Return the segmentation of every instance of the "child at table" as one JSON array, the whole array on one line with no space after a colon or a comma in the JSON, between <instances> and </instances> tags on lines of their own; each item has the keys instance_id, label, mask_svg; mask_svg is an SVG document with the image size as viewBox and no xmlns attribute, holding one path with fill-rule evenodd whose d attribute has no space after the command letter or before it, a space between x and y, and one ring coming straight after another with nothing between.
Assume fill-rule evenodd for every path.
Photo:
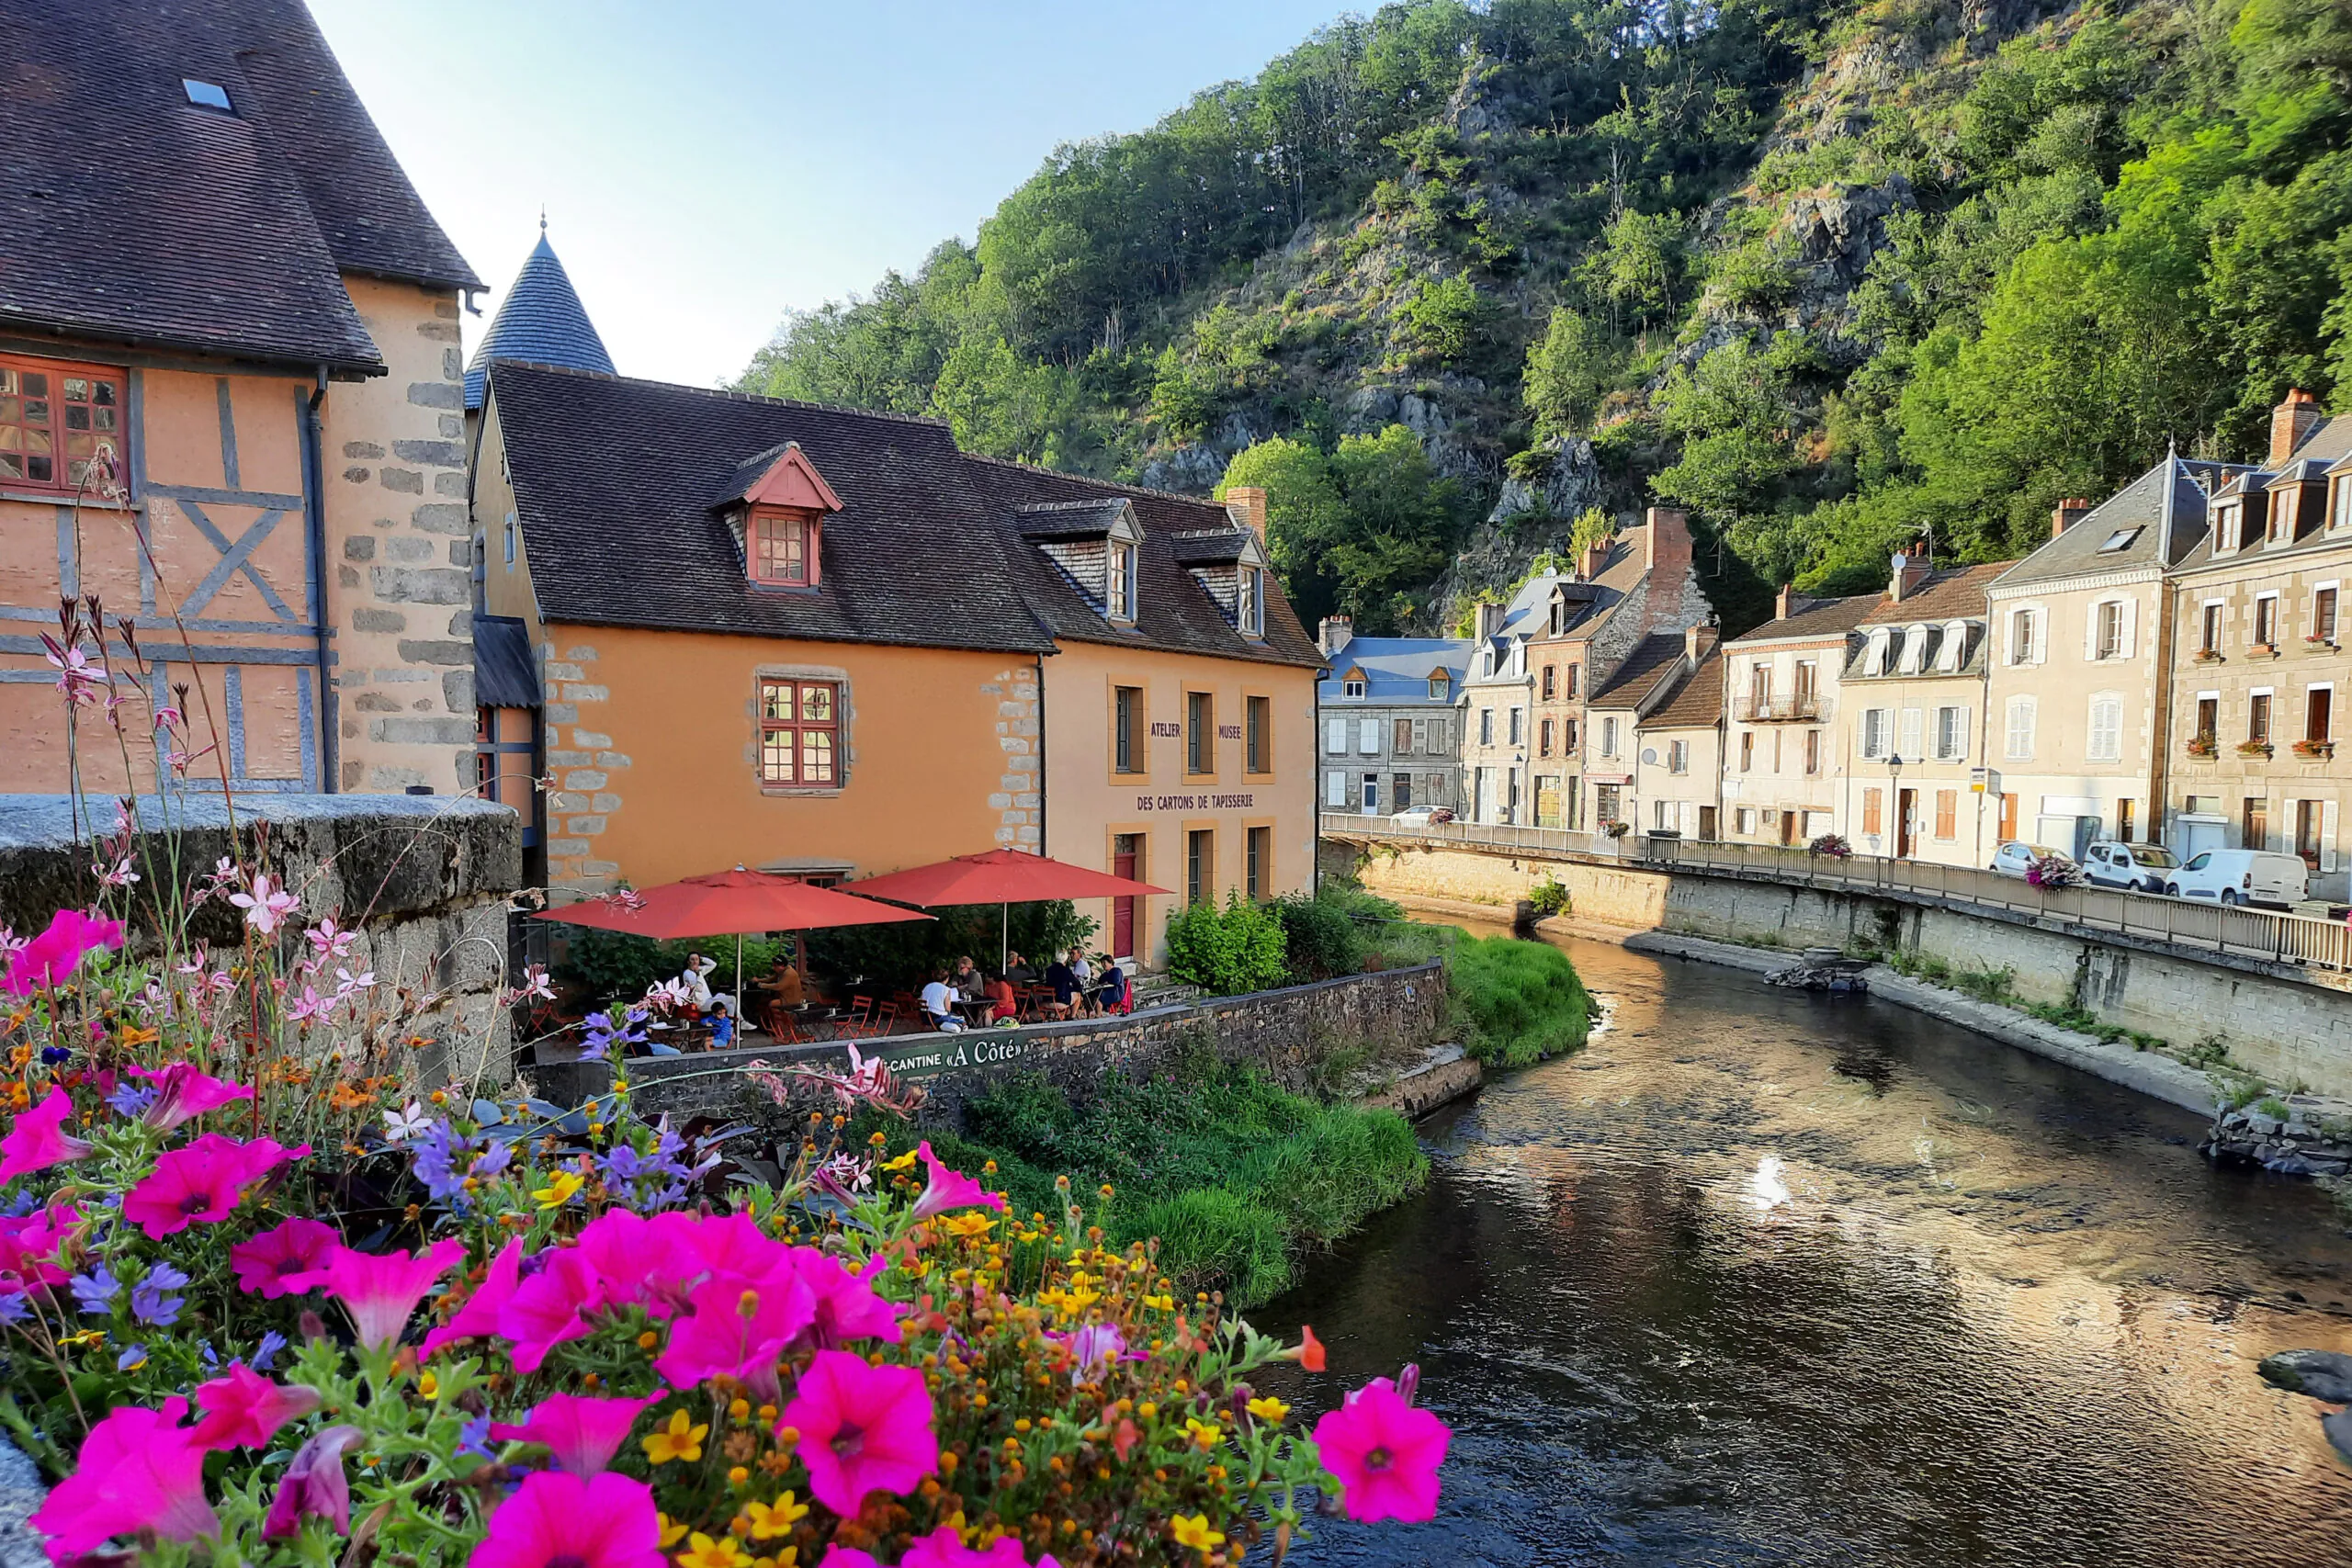
<instances>
[{"instance_id":1,"label":"child at table","mask_svg":"<svg viewBox=\"0 0 2352 1568\"><path fill-rule=\"evenodd\" d=\"M717 1051L730 1048L735 1041L736 1025L724 1000L714 1000L707 1021L711 1032L711 1048Z\"/></svg>"}]
</instances>

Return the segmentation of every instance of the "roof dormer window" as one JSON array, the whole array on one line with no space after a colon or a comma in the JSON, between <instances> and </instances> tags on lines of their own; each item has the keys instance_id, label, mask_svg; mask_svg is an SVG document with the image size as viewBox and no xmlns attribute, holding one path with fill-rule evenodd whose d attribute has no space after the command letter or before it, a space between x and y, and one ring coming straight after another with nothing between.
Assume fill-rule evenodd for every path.
<instances>
[{"instance_id":1,"label":"roof dormer window","mask_svg":"<svg viewBox=\"0 0 2352 1568\"><path fill-rule=\"evenodd\" d=\"M1941 672L1953 672L1959 671L1966 648L1968 626L1967 622L1955 620L1945 626L1937 660L1937 669Z\"/></svg>"},{"instance_id":2,"label":"roof dormer window","mask_svg":"<svg viewBox=\"0 0 2352 1568\"><path fill-rule=\"evenodd\" d=\"M1360 673L1352 673L1343 682L1343 694L1348 699L1356 700L1363 699L1367 694L1368 684L1366 679Z\"/></svg>"},{"instance_id":3,"label":"roof dormer window","mask_svg":"<svg viewBox=\"0 0 2352 1568\"><path fill-rule=\"evenodd\" d=\"M2239 547L2243 515L2243 503L2233 501L2217 507L2215 529L2217 539L2216 550L2220 552L2235 551Z\"/></svg>"},{"instance_id":4,"label":"roof dormer window","mask_svg":"<svg viewBox=\"0 0 2352 1568\"><path fill-rule=\"evenodd\" d=\"M1447 701L1450 694L1450 676L1442 671L1431 674L1429 680L1428 686L1430 699L1438 702Z\"/></svg>"},{"instance_id":5,"label":"roof dormer window","mask_svg":"<svg viewBox=\"0 0 2352 1568\"><path fill-rule=\"evenodd\" d=\"M1137 586L1137 552L1134 543L1114 539L1109 544L1106 571L1106 613L1112 620L1133 622L1136 615Z\"/></svg>"},{"instance_id":6,"label":"roof dormer window","mask_svg":"<svg viewBox=\"0 0 2352 1568\"><path fill-rule=\"evenodd\" d=\"M1260 568L1244 564L1238 574L1237 606L1237 626L1245 637L1259 637L1264 634L1264 614L1262 571Z\"/></svg>"},{"instance_id":7,"label":"roof dormer window","mask_svg":"<svg viewBox=\"0 0 2352 1568\"><path fill-rule=\"evenodd\" d=\"M751 517L749 540L751 576L762 584L800 588L819 585L820 521L808 513L755 509Z\"/></svg>"},{"instance_id":8,"label":"roof dormer window","mask_svg":"<svg viewBox=\"0 0 2352 1568\"><path fill-rule=\"evenodd\" d=\"M232 101L225 88L212 82L192 78L183 78L182 85L187 102L192 106L222 113L234 113Z\"/></svg>"}]
</instances>

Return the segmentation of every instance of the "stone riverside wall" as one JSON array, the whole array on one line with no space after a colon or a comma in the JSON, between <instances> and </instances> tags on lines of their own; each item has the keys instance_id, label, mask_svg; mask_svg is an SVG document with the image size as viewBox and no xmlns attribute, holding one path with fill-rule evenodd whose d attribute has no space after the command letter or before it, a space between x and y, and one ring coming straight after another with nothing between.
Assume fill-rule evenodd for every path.
<instances>
[{"instance_id":1,"label":"stone riverside wall","mask_svg":"<svg viewBox=\"0 0 2352 1568\"><path fill-rule=\"evenodd\" d=\"M1354 873L1371 892L1408 898L1449 899L1493 908L1497 919L1510 919L1511 902L1537 884L1555 877L1568 889L1576 920L1632 931L1657 931L1787 948L1860 942L1939 959L1958 970L2010 968L2014 992L2025 1001L2078 1007L2104 1021L2184 1045L2216 1038L2244 1067L2278 1085L2302 1084L2324 1095L2352 1096L2352 994L2316 983L2292 968L2250 960L2209 962L2148 942L1964 912L1930 904L1688 872L1502 857L1466 851L1374 852ZM1326 845L1326 872L1340 869L1333 846Z\"/></svg>"},{"instance_id":2,"label":"stone riverside wall","mask_svg":"<svg viewBox=\"0 0 2352 1568\"><path fill-rule=\"evenodd\" d=\"M445 999L411 1031L431 1042L413 1058L422 1083L484 1073L500 1082L511 1076L509 1021L494 1001L506 960L508 900L522 877L519 820L510 807L469 799L390 795L282 794L239 797L235 808L239 848L250 860L266 836L270 870L301 897L304 920L329 914L359 933L349 967L375 972L381 988L427 984ZM0 922L23 934L42 929L58 908L88 906L94 890L87 824L77 838L68 796L0 795ZM175 823L177 832L150 832L132 851L142 897L175 874L184 886L198 881L231 850L228 817L218 796L141 801L141 820ZM220 951L243 942L239 912L216 901L197 910L191 933ZM130 945L153 949L153 932L134 915ZM115 804L101 799L102 830L112 827ZM141 896L133 910L153 908Z\"/></svg>"},{"instance_id":3,"label":"stone riverside wall","mask_svg":"<svg viewBox=\"0 0 2352 1568\"><path fill-rule=\"evenodd\" d=\"M895 1064L915 1063L907 1075L925 1089L922 1122L960 1129L964 1105L1014 1073L1041 1072L1077 1102L1091 1099L1114 1074L1137 1081L1164 1067L1196 1040L1208 1042L1224 1061L1260 1067L1286 1087L1305 1089L1316 1081L1323 1066L1340 1051L1387 1051L1429 1045L1438 1038L1443 1018L1446 977L1441 964L1430 964L1230 998L1210 998L1142 1011L1127 1017L1023 1028L892 1037L862 1043ZM752 1060L846 1068L846 1049L827 1044L631 1060L628 1065L634 1107L643 1114L741 1113L751 1089L741 1073ZM552 1063L528 1070L541 1095L574 1104L610 1088L607 1063Z\"/></svg>"}]
</instances>

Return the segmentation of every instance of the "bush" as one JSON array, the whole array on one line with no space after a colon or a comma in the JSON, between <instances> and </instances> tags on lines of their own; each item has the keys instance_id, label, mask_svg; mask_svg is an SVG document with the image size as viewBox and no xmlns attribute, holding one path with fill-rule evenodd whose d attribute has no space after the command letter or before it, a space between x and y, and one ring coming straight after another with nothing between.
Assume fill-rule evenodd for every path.
<instances>
[{"instance_id":1,"label":"bush","mask_svg":"<svg viewBox=\"0 0 2352 1568\"><path fill-rule=\"evenodd\" d=\"M1531 890L1530 901L1538 917L1549 917L1565 913L1571 906L1571 897L1568 890L1554 877L1548 877Z\"/></svg>"},{"instance_id":2,"label":"bush","mask_svg":"<svg viewBox=\"0 0 2352 1568\"><path fill-rule=\"evenodd\" d=\"M1282 924L1285 940L1285 960L1291 978L1297 983L1357 973L1363 968L1368 947L1346 897L1318 892L1315 897L1291 896L1276 900L1273 908Z\"/></svg>"},{"instance_id":3,"label":"bush","mask_svg":"<svg viewBox=\"0 0 2352 1568\"><path fill-rule=\"evenodd\" d=\"M1454 944L1451 973L1451 993L1469 1037L1462 1043L1480 1061L1502 1066L1518 1066L1583 1045L1589 1029L1590 998L1566 955L1548 944L1500 937L1479 939L1464 936Z\"/></svg>"},{"instance_id":4,"label":"bush","mask_svg":"<svg viewBox=\"0 0 2352 1568\"><path fill-rule=\"evenodd\" d=\"M1218 996L1239 995L1280 987L1290 977L1286 961L1287 940L1283 922L1270 907L1244 899L1233 892L1222 910L1207 899L1172 914L1168 926L1169 969L1178 978Z\"/></svg>"}]
</instances>

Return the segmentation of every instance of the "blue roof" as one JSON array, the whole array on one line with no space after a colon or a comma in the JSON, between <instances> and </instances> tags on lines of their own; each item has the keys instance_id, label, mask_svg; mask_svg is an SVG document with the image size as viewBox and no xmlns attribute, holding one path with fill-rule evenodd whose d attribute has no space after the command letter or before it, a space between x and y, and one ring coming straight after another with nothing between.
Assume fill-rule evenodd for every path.
<instances>
[{"instance_id":1,"label":"blue roof","mask_svg":"<svg viewBox=\"0 0 2352 1568\"><path fill-rule=\"evenodd\" d=\"M493 358L512 359L613 375L615 365L546 235L543 220L541 235L498 310L465 373L465 400L469 411L481 408L487 368Z\"/></svg>"},{"instance_id":2,"label":"blue roof","mask_svg":"<svg viewBox=\"0 0 2352 1568\"><path fill-rule=\"evenodd\" d=\"M1466 640L1396 637L1351 638L1329 659L1329 673L1319 681L1319 699L1328 704L1354 701L1373 704L1448 705L1460 691L1470 660L1472 644ZM1351 671L1361 670L1367 683L1366 696L1355 700L1345 697L1344 682ZM1447 696L1433 700L1428 687L1432 674L1442 671L1448 676Z\"/></svg>"}]
</instances>

